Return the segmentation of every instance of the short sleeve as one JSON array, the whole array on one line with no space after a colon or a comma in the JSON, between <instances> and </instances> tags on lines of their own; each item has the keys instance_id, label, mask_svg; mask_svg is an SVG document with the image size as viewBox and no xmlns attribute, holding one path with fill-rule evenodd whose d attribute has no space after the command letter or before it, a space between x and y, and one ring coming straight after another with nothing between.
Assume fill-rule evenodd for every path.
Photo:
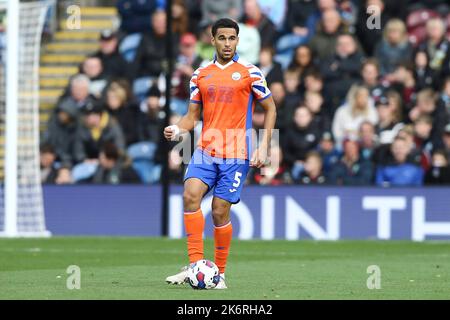
<instances>
[{"instance_id":1,"label":"short sleeve","mask_svg":"<svg viewBox=\"0 0 450 320\"><path fill-rule=\"evenodd\" d=\"M261 101L264 100L272 95L270 89L269 89L265 78L260 69L255 66L253 66L253 67L249 69L250 74L252 91L254 96L257 101Z\"/></svg>"},{"instance_id":2,"label":"short sleeve","mask_svg":"<svg viewBox=\"0 0 450 320\"><path fill-rule=\"evenodd\" d=\"M192 76L190 82L190 102L196 104L202 104L202 100L200 90L198 86L198 78L200 71L197 69Z\"/></svg>"}]
</instances>

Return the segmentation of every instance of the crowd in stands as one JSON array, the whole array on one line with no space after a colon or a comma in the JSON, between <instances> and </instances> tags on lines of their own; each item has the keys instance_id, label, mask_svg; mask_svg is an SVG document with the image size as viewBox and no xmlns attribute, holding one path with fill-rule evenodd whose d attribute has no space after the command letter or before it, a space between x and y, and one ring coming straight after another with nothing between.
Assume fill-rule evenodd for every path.
<instances>
[{"instance_id":1,"label":"crowd in stands","mask_svg":"<svg viewBox=\"0 0 450 320\"><path fill-rule=\"evenodd\" d=\"M211 60L215 51L210 42L212 23L219 18L230 17L239 22L240 32L239 56L259 67L265 76L277 107L277 127L280 131L280 143L272 145L271 164L263 169L251 169L247 179L248 184L273 185L285 184L409 186L450 184L450 6L447 0L418 1L414 0L220 0L174 0L172 6L174 55L170 58L166 52L166 17L164 0L118 0L116 5L121 18L121 28L115 31L106 30L101 34L99 51L87 57L59 100L49 121L47 131L42 138L41 161L43 183L159 183L161 173L161 147L165 98L165 75L169 59L173 59L175 67L171 89L171 125L187 111L189 100L189 80L195 69ZM181 154L173 148L169 156L170 180L175 183L182 183L184 168ZM261 108L256 107L253 119L253 128L263 128L264 114Z\"/></svg>"}]
</instances>

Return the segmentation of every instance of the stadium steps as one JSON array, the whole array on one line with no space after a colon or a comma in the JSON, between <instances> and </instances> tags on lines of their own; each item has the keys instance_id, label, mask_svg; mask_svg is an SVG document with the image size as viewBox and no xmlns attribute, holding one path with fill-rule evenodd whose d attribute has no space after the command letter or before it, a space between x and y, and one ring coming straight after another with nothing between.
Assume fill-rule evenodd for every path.
<instances>
[{"instance_id":1,"label":"stadium steps","mask_svg":"<svg viewBox=\"0 0 450 320\"><path fill-rule=\"evenodd\" d=\"M117 11L115 7L81 7L81 29L72 29L65 19L58 22L59 29L53 36L52 40L46 45L42 47L41 54L40 68L39 72L40 76L40 128L41 132L46 130L48 120L58 99L69 83L69 78L78 72L79 64L90 54L96 51L99 47L98 40L100 36L100 32L105 29L117 29L119 21Z\"/></svg>"}]
</instances>

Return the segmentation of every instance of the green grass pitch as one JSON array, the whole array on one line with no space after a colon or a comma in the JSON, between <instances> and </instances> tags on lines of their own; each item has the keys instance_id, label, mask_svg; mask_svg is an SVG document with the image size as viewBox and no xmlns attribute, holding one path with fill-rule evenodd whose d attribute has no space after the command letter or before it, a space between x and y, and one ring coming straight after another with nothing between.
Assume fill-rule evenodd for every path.
<instances>
[{"instance_id":1,"label":"green grass pitch","mask_svg":"<svg viewBox=\"0 0 450 320\"><path fill-rule=\"evenodd\" d=\"M450 299L450 242L435 242L415 243L411 242L355 241L322 242L310 241L233 241L227 272L228 290L192 290L188 285L178 286L169 285L164 282L165 277L178 271L186 261L185 240L172 240L160 238L69 238L56 237L48 239L0 239L0 299L211 299L427 299ZM78 265L81 269L81 290L70 290L66 288L67 275L66 270L69 265ZM368 265L378 265L381 270L381 289L368 290L367 285ZM209 238L205 244L206 258L213 259L213 243Z\"/></svg>"}]
</instances>

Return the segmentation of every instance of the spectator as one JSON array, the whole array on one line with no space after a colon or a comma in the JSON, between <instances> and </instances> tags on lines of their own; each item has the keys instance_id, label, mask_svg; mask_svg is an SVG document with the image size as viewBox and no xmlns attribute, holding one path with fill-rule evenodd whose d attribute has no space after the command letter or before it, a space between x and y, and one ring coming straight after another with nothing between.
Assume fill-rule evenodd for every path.
<instances>
[{"instance_id":1,"label":"spectator","mask_svg":"<svg viewBox=\"0 0 450 320\"><path fill-rule=\"evenodd\" d=\"M382 75L385 75L393 72L398 65L411 60L412 48L408 41L408 36L405 24L404 22L398 19L390 19L384 28L382 40L376 44L374 55L380 63L380 71Z\"/></svg>"},{"instance_id":2,"label":"spectator","mask_svg":"<svg viewBox=\"0 0 450 320\"><path fill-rule=\"evenodd\" d=\"M188 32L189 24L189 17L185 1L183 0L173 0L171 10L173 22L172 20L172 31L179 36L180 36Z\"/></svg>"},{"instance_id":3,"label":"spectator","mask_svg":"<svg viewBox=\"0 0 450 320\"><path fill-rule=\"evenodd\" d=\"M317 151L309 151L306 156L304 166L304 171L300 175L298 179L295 183L306 185L317 185L326 183L326 178L322 170L323 164L321 156Z\"/></svg>"},{"instance_id":4,"label":"spectator","mask_svg":"<svg viewBox=\"0 0 450 320\"><path fill-rule=\"evenodd\" d=\"M343 146L344 153L339 162L332 166L328 176L328 180L330 184L339 185L367 185L371 184L373 175L373 166L371 162L361 157L359 147L358 141L350 138L344 141Z\"/></svg>"},{"instance_id":5,"label":"spectator","mask_svg":"<svg viewBox=\"0 0 450 320\"><path fill-rule=\"evenodd\" d=\"M124 78L129 79L130 75L128 70L129 70L128 64L118 50L118 35L116 32L109 30L105 30L101 32L100 41L100 49L92 56L99 58L103 67L103 75L107 78L111 79L118 78Z\"/></svg>"},{"instance_id":6,"label":"spectator","mask_svg":"<svg viewBox=\"0 0 450 320\"><path fill-rule=\"evenodd\" d=\"M450 74L450 42L446 38L445 31L446 33L446 28L444 23L440 18L435 18L429 20L426 25L427 37L421 45L420 43L419 49L425 51L428 56L428 64L431 69L438 74L440 78L444 77Z\"/></svg>"},{"instance_id":7,"label":"spectator","mask_svg":"<svg viewBox=\"0 0 450 320\"><path fill-rule=\"evenodd\" d=\"M120 28L123 32L127 34L136 33L141 33L146 32L151 29L149 18L152 14L158 7L158 0L118 0L116 6L118 10L121 20L121 24Z\"/></svg>"},{"instance_id":8,"label":"spectator","mask_svg":"<svg viewBox=\"0 0 450 320\"><path fill-rule=\"evenodd\" d=\"M323 89L324 85L322 76L321 75L317 70L312 69L305 73L304 78L304 91L315 92L322 94L323 94Z\"/></svg>"},{"instance_id":9,"label":"spectator","mask_svg":"<svg viewBox=\"0 0 450 320\"><path fill-rule=\"evenodd\" d=\"M343 34L338 37L335 52L326 60L321 65L321 72L323 76L325 85L324 90L325 91L324 95L330 97L333 108L338 107L342 102L351 86L357 82L360 78L360 73L363 55L357 51L357 46L354 38L349 34Z\"/></svg>"},{"instance_id":10,"label":"spectator","mask_svg":"<svg viewBox=\"0 0 450 320\"><path fill-rule=\"evenodd\" d=\"M96 101L96 98L89 93L90 83L90 79L85 75L81 74L77 74L71 78L68 89L66 89L66 93L61 97L57 104L56 109L61 108L66 110L71 109L70 113L78 114L78 111L84 108L88 104Z\"/></svg>"},{"instance_id":11,"label":"spectator","mask_svg":"<svg viewBox=\"0 0 450 320\"><path fill-rule=\"evenodd\" d=\"M152 86L147 93L147 98L143 102L141 106L142 115L140 115L139 130L139 141L147 141L159 144L162 130L163 128L163 119L164 115L161 109L160 101L161 93L156 86Z\"/></svg>"},{"instance_id":12,"label":"spectator","mask_svg":"<svg viewBox=\"0 0 450 320\"><path fill-rule=\"evenodd\" d=\"M301 45L295 49L293 58L289 66L289 70L290 69L296 70L299 74L302 81L303 80L306 74L311 71L313 70L314 63L313 62L313 55L311 49L307 46L305 45Z\"/></svg>"},{"instance_id":13,"label":"spectator","mask_svg":"<svg viewBox=\"0 0 450 320\"><path fill-rule=\"evenodd\" d=\"M118 149L123 153L125 146L125 140L119 124L106 112L100 104L88 104L84 110L83 124L79 129L75 137L74 156L77 163L85 161L97 162L99 155L101 149L105 143L114 143Z\"/></svg>"},{"instance_id":14,"label":"spectator","mask_svg":"<svg viewBox=\"0 0 450 320\"><path fill-rule=\"evenodd\" d=\"M285 91L283 100L281 104L277 104L279 109L282 109L283 111L278 113L277 125L282 130L286 128L291 124L294 113L297 107L301 100L301 96L298 90L299 84L299 73L294 70L289 69L285 71L284 76Z\"/></svg>"},{"instance_id":15,"label":"spectator","mask_svg":"<svg viewBox=\"0 0 450 320\"><path fill-rule=\"evenodd\" d=\"M442 87L443 87L441 94L438 101L438 107L436 108L441 109L446 111L447 124L449 121L450 123L450 76L445 79Z\"/></svg>"},{"instance_id":16,"label":"spectator","mask_svg":"<svg viewBox=\"0 0 450 320\"><path fill-rule=\"evenodd\" d=\"M134 66L133 78L146 77L158 77L163 71L163 62L167 60L166 47L166 13L162 10L157 10L152 15L151 24L152 22L152 32L143 36L137 50ZM176 36L174 36L173 50L175 55L178 50L178 40ZM177 57L175 56L171 58Z\"/></svg>"},{"instance_id":17,"label":"spectator","mask_svg":"<svg viewBox=\"0 0 450 320\"><path fill-rule=\"evenodd\" d=\"M385 76L383 80L387 87L398 92L402 97L403 102L406 107L407 108L403 111L407 111L410 106L413 102L416 92L416 83L414 75L414 69L408 64L402 64L397 67L394 72L390 74Z\"/></svg>"},{"instance_id":18,"label":"spectator","mask_svg":"<svg viewBox=\"0 0 450 320\"><path fill-rule=\"evenodd\" d=\"M383 36L383 31L387 22L389 19L385 11L385 0L366 0L365 5L360 8L358 20L356 26L356 34L367 56L373 56L375 49L376 44L380 42ZM370 28L368 26L368 21L376 24ZM372 8L377 8L375 10Z\"/></svg>"},{"instance_id":19,"label":"spectator","mask_svg":"<svg viewBox=\"0 0 450 320\"><path fill-rule=\"evenodd\" d=\"M279 83L283 83L283 72L280 64L272 59L275 53L274 48L270 47L263 47L260 52L259 57L259 64L257 65L265 77L269 88L272 83L276 82Z\"/></svg>"},{"instance_id":20,"label":"spectator","mask_svg":"<svg viewBox=\"0 0 450 320\"><path fill-rule=\"evenodd\" d=\"M257 0L258 4L262 11L274 24L277 30L282 30L284 25L287 11L287 1L269 0Z\"/></svg>"},{"instance_id":21,"label":"spectator","mask_svg":"<svg viewBox=\"0 0 450 320\"><path fill-rule=\"evenodd\" d=\"M428 62L428 57L426 52L422 50L418 50L415 54L414 59L414 76L416 83L416 91L420 91L427 88L437 88L439 80L437 76L437 72L432 70Z\"/></svg>"},{"instance_id":22,"label":"spectator","mask_svg":"<svg viewBox=\"0 0 450 320\"><path fill-rule=\"evenodd\" d=\"M288 0L286 16L285 27L289 34L299 35L306 35L308 31L307 26L307 22L309 17L317 10L317 6L315 1L307 0Z\"/></svg>"},{"instance_id":23,"label":"spectator","mask_svg":"<svg viewBox=\"0 0 450 320\"><path fill-rule=\"evenodd\" d=\"M429 169L431 162L431 153L435 145L432 140L431 136L432 124L432 120L430 116L425 115L421 115L415 120L413 124L414 128L414 135L415 133L414 140L416 149L420 150L422 154L421 163L422 167L425 171Z\"/></svg>"},{"instance_id":24,"label":"spectator","mask_svg":"<svg viewBox=\"0 0 450 320\"><path fill-rule=\"evenodd\" d=\"M325 60L331 52L333 52L336 46L337 38L339 35L344 33L348 31L347 27L344 23L338 11L334 9L330 9L322 13L322 18L315 34L311 39L309 43L313 56L317 58L319 62Z\"/></svg>"},{"instance_id":25,"label":"spectator","mask_svg":"<svg viewBox=\"0 0 450 320\"><path fill-rule=\"evenodd\" d=\"M40 163L41 183L46 184L54 184L56 181L58 173L58 169L56 163L56 158L57 156L53 147L49 144L45 144L40 147Z\"/></svg>"},{"instance_id":26,"label":"spectator","mask_svg":"<svg viewBox=\"0 0 450 320\"><path fill-rule=\"evenodd\" d=\"M387 92L387 96L383 96L378 99L375 103L379 120L376 128L376 132L379 137L379 142L382 144L391 144L401 128L404 126L402 119L401 97L398 93L394 91Z\"/></svg>"},{"instance_id":27,"label":"spectator","mask_svg":"<svg viewBox=\"0 0 450 320\"><path fill-rule=\"evenodd\" d=\"M78 112L79 111L68 104L63 103L57 106L48 123L46 132L43 137L43 144L51 146L56 156L56 160L60 162L62 167L71 168L74 163L73 155L74 149L75 138L80 126Z\"/></svg>"},{"instance_id":28,"label":"spectator","mask_svg":"<svg viewBox=\"0 0 450 320\"><path fill-rule=\"evenodd\" d=\"M372 157L378 144L378 137L377 137L374 124L368 121L363 121L360 126L359 131L360 154L363 159L370 161L372 161Z\"/></svg>"},{"instance_id":29,"label":"spectator","mask_svg":"<svg viewBox=\"0 0 450 320\"><path fill-rule=\"evenodd\" d=\"M450 123L448 123L445 127L442 137L443 150L446 152L448 160L449 158L450 160Z\"/></svg>"},{"instance_id":30,"label":"spectator","mask_svg":"<svg viewBox=\"0 0 450 320\"><path fill-rule=\"evenodd\" d=\"M100 58L93 56L87 58L82 64L81 69L81 73L82 73L89 77L90 82L89 85L89 93L93 95L95 98L100 99L102 95L103 91L106 87L108 83L108 79L106 77L104 73L104 69Z\"/></svg>"},{"instance_id":31,"label":"spectator","mask_svg":"<svg viewBox=\"0 0 450 320\"><path fill-rule=\"evenodd\" d=\"M362 65L361 73L362 81L362 85L366 86L370 90L370 95L374 101L378 100L384 93L385 89L380 82L380 73L378 60L371 58L367 58Z\"/></svg>"},{"instance_id":32,"label":"spectator","mask_svg":"<svg viewBox=\"0 0 450 320\"><path fill-rule=\"evenodd\" d=\"M368 121L374 124L378 123L378 116L372 99L370 98L368 89L366 87L355 85L350 90L348 94L347 102L338 109L333 120L332 127L333 135L336 140L338 148L340 147L344 138L348 136L357 136L358 131L360 124L364 121Z\"/></svg>"},{"instance_id":33,"label":"spectator","mask_svg":"<svg viewBox=\"0 0 450 320\"><path fill-rule=\"evenodd\" d=\"M396 137L390 148L391 156L386 165L382 165L377 168L376 177L376 184L379 186L410 186L414 185L418 186L422 185L424 172L422 168L417 164L409 161L408 157L411 152L411 148L407 140L401 137Z\"/></svg>"},{"instance_id":34,"label":"spectator","mask_svg":"<svg viewBox=\"0 0 450 320\"><path fill-rule=\"evenodd\" d=\"M284 137L284 144L283 149L285 162L289 168L292 168L292 176L294 180L298 179L299 175L303 169L303 165L306 155L306 153L316 148L322 135L319 127L315 121L313 121L313 116L306 106L301 106L296 109L294 116L294 122L292 126L288 128Z\"/></svg>"},{"instance_id":35,"label":"spectator","mask_svg":"<svg viewBox=\"0 0 450 320\"><path fill-rule=\"evenodd\" d=\"M306 91L304 98L304 104L310 111L313 115L315 120L318 124L322 132L331 131L331 121L328 114L324 108L324 100L321 94L317 92L311 91Z\"/></svg>"},{"instance_id":36,"label":"spectator","mask_svg":"<svg viewBox=\"0 0 450 320\"><path fill-rule=\"evenodd\" d=\"M277 33L276 28L273 22L262 12L257 0L244 0L244 16L242 21L245 25L255 27L258 31L260 36L261 42L261 47L271 46L274 41Z\"/></svg>"},{"instance_id":37,"label":"spectator","mask_svg":"<svg viewBox=\"0 0 450 320\"><path fill-rule=\"evenodd\" d=\"M286 167L283 163L283 154L281 148L278 146L272 146L270 153L270 160L269 165L262 168L252 168L249 174L248 182L252 184L276 186L291 183L291 178L288 171Z\"/></svg>"},{"instance_id":38,"label":"spectator","mask_svg":"<svg viewBox=\"0 0 450 320\"><path fill-rule=\"evenodd\" d=\"M138 141L138 132L137 128L138 116L138 108L132 96L131 91L127 82L119 81L113 81L108 87L106 92L105 107L109 114L120 126L123 133L124 133L126 147Z\"/></svg>"},{"instance_id":39,"label":"spectator","mask_svg":"<svg viewBox=\"0 0 450 320\"><path fill-rule=\"evenodd\" d=\"M188 106L188 102L190 95L189 82L194 71L201 65L202 61L201 57L198 56L195 50L197 41L194 35L190 33L186 33L181 37L180 44L180 53L177 58L174 72L172 76L172 93L173 99L171 108L173 112L183 115L187 112Z\"/></svg>"},{"instance_id":40,"label":"spectator","mask_svg":"<svg viewBox=\"0 0 450 320\"><path fill-rule=\"evenodd\" d=\"M261 47L261 38L259 33L256 27L254 26L243 23L239 23L239 44L237 48L237 52L240 57L249 62L257 65Z\"/></svg>"},{"instance_id":41,"label":"spectator","mask_svg":"<svg viewBox=\"0 0 450 320\"><path fill-rule=\"evenodd\" d=\"M99 156L99 164L93 176L87 180L82 181L97 184L132 184L141 183L141 180L136 172L127 161L123 159L117 146L112 143L105 143L102 147Z\"/></svg>"},{"instance_id":42,"label":"spectator","mask_svg":"<svg viewBox=\"0 0 450 320\"><path fill-rule=\"evenodd\" d=\"M196 50L197 54L201 57L203 61L208 62L213 59L213 57L215 53L215 49L211 42L212 32L211 34L212 27L211 23L207 25L202 25L201 28L200 33L199 40L197 43Z\"/></svg>"},{"instance_id":43,"label":"spectator","mask_svg":"<svg viewBox=\"0 0 450 320\"><path fill-rule=\"evenodd\" d=\"M222 18L230 18L236 21L241 17L243 9L242 6L242 2L239 0L201 0L201 6L203 17L202 23L211 24L218 20Z\"/></svg>"},{"instance_id":44,"label":"spectator","mask_svg":"<svg viewBox=\"0 0 450 320\"><path fill-rule=\"evenodd\" d=\"M450 168L448 158L448 156L446 152L442 150L438 150L433 152L432 159L432 163L430 168L427 172L425 176L425 184L430 185L435 185L450 184Z\"/></svg>"},{"instance_id":45,"label":"spectator","mask_svg":"<svg viewBox=\"0 0 450 320\"><path fill-rule=\"evenodd\" d=\"M323 161L323 171L326 177L328 175L332 167L339 161L341 157L341 153L335 146L335 142L331 132L324 132L322 136L319 144L317 149Z\"/></svg>"}]
</instances>

